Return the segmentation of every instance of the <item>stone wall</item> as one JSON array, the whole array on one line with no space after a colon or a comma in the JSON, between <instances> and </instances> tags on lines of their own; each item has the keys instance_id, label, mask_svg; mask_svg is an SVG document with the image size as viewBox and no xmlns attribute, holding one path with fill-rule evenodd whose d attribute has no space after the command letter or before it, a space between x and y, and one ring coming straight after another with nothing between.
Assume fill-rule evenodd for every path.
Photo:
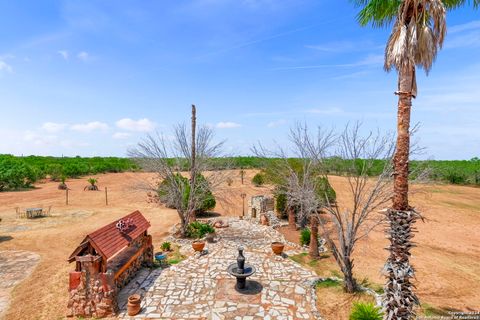
<instances>
[{"instance_id":1,"label":"stone wall","mask_svg":"<svg viewBox=\"0 0 480 320\"><path fill-rule=\"evenodd\" d=\"M262 214L264 214L270 211L274 211L274 201L273 197L262 195L257 195L259 196L254 196L249 200L248 205L248 210L246 218L251 219L255 219L253 220L259 221Z\"/></svg>"}]
</instances>

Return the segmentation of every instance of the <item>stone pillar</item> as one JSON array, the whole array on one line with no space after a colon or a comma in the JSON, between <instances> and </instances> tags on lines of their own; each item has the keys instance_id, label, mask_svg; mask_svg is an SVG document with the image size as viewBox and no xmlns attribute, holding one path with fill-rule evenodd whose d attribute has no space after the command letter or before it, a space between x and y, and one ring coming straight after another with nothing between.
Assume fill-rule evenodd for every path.
<instances>
[{"instance_id":1,"label":"stone pillar","mask_svg":"<svg viewBox=\"0 0 480 320\"><path fill-rule=\"evenodd\" d=\"M74 271L70 272L69 285L69 296L67 316L71 317L75 316L84 317L94 317L98 318L114 316L117 310L117 306L114 275L110 270L105 273L101 273L100 268L102 260L100 256L87 255L85 256L77 256L75 260L81 264L81 271Z\"/></svg>"}]
</instances>

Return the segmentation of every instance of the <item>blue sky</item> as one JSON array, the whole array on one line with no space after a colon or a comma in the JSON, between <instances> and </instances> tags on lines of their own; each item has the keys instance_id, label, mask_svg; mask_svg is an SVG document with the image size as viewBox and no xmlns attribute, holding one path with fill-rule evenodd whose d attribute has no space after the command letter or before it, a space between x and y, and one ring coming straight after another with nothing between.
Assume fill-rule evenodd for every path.
<instances>
[{"instance_id":1,"label":"blue sky","mask_svg":"<svg viewBox=\"0 0 480 320\"><path fill-rule=\"evenodd\" d=\"M390 29L360 28L354 19L357 11L349 1L289 0L209 0L175 1L72 0L64 1L0 0L0 153L52 155L125 155L127 149L149 132L157 131L169 132L173 124L189 120L190 104L197 104L199 122L215 126L218 139L227 139L227 153L248 154L256 141L283 143L294 121L306 121L312 128L318 125L340 129L349 121L362 120L365 129L396 130L396 74L383 72L383 49ZM468 159L480 154L480 11L467 7L448 14L449 31L445 45L428 77L421 71L418 75L419 97L414 101L412 123L421 122L420 138L427 151L423 158L448 159Z\"/></svg>"}]
</instances>

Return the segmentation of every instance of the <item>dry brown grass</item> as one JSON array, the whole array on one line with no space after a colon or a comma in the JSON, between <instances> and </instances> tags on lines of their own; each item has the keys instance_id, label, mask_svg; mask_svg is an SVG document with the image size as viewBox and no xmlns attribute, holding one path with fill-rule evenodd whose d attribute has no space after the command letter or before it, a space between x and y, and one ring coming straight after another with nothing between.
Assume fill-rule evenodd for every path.
<instances>
[{"instance_id":1,"label":"dry brown grass","mask_svg":"<svg viewBox=\"0 0 480 320\"><path fill-rule=\"evenodd\" d=\"M103 192L83 191L87 179L67 180L70 189L70 206L64 205L64 191L57 190L58 183L50 182L37 185L37 189L29 191L0 193L0 216L3 220L0 224L0 250L12 249L34 251L41 255L41 261L33 273L13 290L10 307L5 319L56 319L63 318L67 301L67 283L68 271L74 267L67 264L66 259L86 234L138 208L152 223L151 231L155 246L159 248L171 225L179 221L175 211L147 203L146 193L131 189L136 181L153 176L147 173L120 173L96 176L101 191L107 185L109 192L109 207L105 206ZM480 189L467 187L437 185L418 188L423 192L414 194L412 202L426 217L426 223L418 222L419 233L415 236L419 246L413 251L412 261L417 270L417 286L420 299L431 306L464 310L477 309L480 304L480 249L478 242L480 235ZM361 241L355 253L356 275L358 279L368 278L372 283L384 283L380 272L386 257L386 243L382 230L375 230L366 241ZM241 192L247 193L247 200L251 195L269 193L269 187L254 188L249 182L255 171L248 171L245 180L245 185L241 185L239 172L237 169L232 186L228 187L231 195L228 204L220 202L216 209L221 215L237 216L241 214ZM34 220L16 219L14 207L31 207L39 205L46 206L52 205L52 217ZM346 180L340 177L332 177L331 181L341 202L346 193ZM324 292L319 294L319 302L326 308L335 309L335 299ZM335 270L332 263L324 259L326 275L331 275L331 270ZM330 314L328 309L321 309L326 314ZM428 193L429 189L442 191ZM343 319L339 316L326 319Z\"/></svg>"}]
</instances>

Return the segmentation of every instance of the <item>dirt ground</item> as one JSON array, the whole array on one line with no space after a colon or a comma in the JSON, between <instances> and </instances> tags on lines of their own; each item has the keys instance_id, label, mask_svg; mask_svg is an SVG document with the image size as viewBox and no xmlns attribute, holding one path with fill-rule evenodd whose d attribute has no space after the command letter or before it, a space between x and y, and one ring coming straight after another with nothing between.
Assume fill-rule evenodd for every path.
<instances>
[{"instance_id":1,"label":"dirt ground","mask_svg":"<svg viewBox=\"0 0 480 320\"><path fill-rule=\"evenodd\" d=\"M58 190L56 181L38 184L34 190L0 193L0 250L23 250L35 252L41 256L41 260L31 275L13 289L9 306L4 319L61 319L65 313L67 300L67 275L74 265L69 265L66 260L85 235L106 224L137 209L141 211L151 222L150 232L153 236L155 246L159 246L173 224L179 221L175 211L148 202L146 193L135 187L142 181L153 178L151 173L119 173L115 174L96 175L101 191L82 191L87 184L86 178L66 181L69 187L69 205L65 206L65 191ZM480 246L478 242L480 238L480 189L471 187L431 185L417 187L421 192L414 194L412 203L427 218L425 223L419 222L417 226L419 231L415 238L418 244L413 253L412 261L417 271L417 291L422 302L438 307L465 310L480 310ZM381 228L370 234L369 238L359 243L355 256L356 277L360 279L368 278L369 282L381 284L383 279L380 273L387 254L384 249L387 243ZM244 206L251 195L269 193L269 187L254 188L249 182L255 171L249 171L242 186L238 172L233 172L233 186L225 186L215 211L225 216L237 216L242 214L242 192L247 193ZM29 220L16 218L15 207L23 208L37 206L45 207L52 206L51 217ZM339 177L331 177L331 182L337 193L339 203L347 191L346 179ZM108 188L109 206L105 205L104 187Z\"/></svg>"}]
</instances>

